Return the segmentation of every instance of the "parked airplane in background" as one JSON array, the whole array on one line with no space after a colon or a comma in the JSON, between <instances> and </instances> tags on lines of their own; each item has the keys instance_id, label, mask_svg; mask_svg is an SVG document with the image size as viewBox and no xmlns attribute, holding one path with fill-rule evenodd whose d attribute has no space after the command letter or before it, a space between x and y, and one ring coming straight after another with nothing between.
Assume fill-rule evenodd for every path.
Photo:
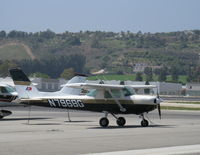
<instances>
[{"instance_id":1,"label":"parked airplane in background","mask_svg":"<svg viewBox=\"0 0 200 155\"><path fill-rule=\"evenodd\" d=\"M0 84L0 108L3 108L13 106L24 106L23 104L19 104L17 101L19 96L28 95L28 93L23 94L23 92L19 92L19 95L18 94L13 86L1 83ZM51 96L64 95L69 94L69 95L73 94L77 95L80 94L81 90L81 89L67 87L67 84L83 82L86 80L86 76L82 74L75 74L77 75L70 80L64 85L61 87L63 87L60 91L52 92L46 92L38 91L38 94L42 96ZM2 119L4 117L8 116L12 114L12 112L8 110L2 110L4 109L0 110L0 119ZM26 90L31 92L32 87L27 87ZM35 86L34 88L36 89ZM34 83L33 85L35 85Z\"/></svg>"},{"instance_id":2,"label":"parked airplane in background","mask_svg":"<svg viewBox=\"0 0 200 155\"><path fill-rule=\"evenodd\" d=\"M109 123L107 116L110 114L116 118L116 123L120 126L124 126L126 122L125 117L117 117L116 114L134 114L142 116L141 126L145 127L149 125L149 122L145 118L143 114L158 108L159 116L161 117L160 104L162 101L159 96L143 95L137 95L134 93L134 89L145 88L152 88L157 86L147 85L117 85L101 84L79 83L75 83L67 84L67 86L72 88L81 89L81 88L90 90L88 94L84 95L63 95L62 93L54 95L49 95L47 96L40 93L38 91L31 82L21 69L16 68L10 70L10 74L14 82L16 89L19 94L20 103L25 104L31 105L48 107L57 108L64 108L69 109L84 110L98 112L102 112L106 115L100 119L99 124L103 127L107 127Z\"/></svg>"},{"instance_id":3,"label":"parked airplane in background","mask_svg":"<svg viewBox=\"0 0 200 155\"><path fill-rule=\"evenodd\" d=\"M12 101L16 99L18 94L17 93L15 89L15 88L10 85L4 84L5 83L0 83L0 109L1 107L16 106L16 104L12 102ZM0 119L1 119L6 116L8 116L12 114L12 112L8 110L5 110L1 109L0 112Z\"/></svg>"}]
</instances>

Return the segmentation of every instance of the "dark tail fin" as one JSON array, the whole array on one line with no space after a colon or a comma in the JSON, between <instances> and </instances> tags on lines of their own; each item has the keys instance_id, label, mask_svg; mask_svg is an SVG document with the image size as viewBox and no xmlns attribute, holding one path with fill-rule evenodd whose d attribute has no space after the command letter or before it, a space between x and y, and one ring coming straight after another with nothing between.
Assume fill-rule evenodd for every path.
<instances>
[{"instance_id":1,"label":"dark tail fin","mask_svg":"<svg viewBox=\"0 0 200 155\"><path fill-rule=\"evenodd\" d=\"M31 83L31 81L29 79L21 69L17 68L14 68L9 70L11 76L13 80L15 85L30 85Z\"/></svg>"},{"instance_id":2,"label":"dark tail fin","mask_svg":"<svg viewBox=\"0 0 200 155\"><path fill-rule=\"evenodd\" d=\"M32 84L31 85L31 81L29 79L21 69L17 68L12 68L14 69L10 69L9 71L15 85L15 87L18 93L19 98L30 98L37 97L39 94L39 92L36 87Z\"/></svg>"}]
</instances>

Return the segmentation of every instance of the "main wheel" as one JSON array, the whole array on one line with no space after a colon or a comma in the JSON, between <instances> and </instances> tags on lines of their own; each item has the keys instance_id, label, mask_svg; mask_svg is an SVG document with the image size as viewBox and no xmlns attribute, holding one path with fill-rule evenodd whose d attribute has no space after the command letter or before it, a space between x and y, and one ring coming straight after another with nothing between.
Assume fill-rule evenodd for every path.
<instances>
[{"instance_id":1,"label":"main wheel","mask_svg":"<svg viewBox=\"0 0 200 155\"><path fill-rule=\"evenodd\" d=\"M117 125L120 126L124 126L126 122L125 118L123 117L119 117L116 121Z\"/></svg>"},{"instance_id":2,"label":"main wheel","mask_svg":"<svg viewBox=\"0 0 200 155\"><path fill-rule=\"evenodd\" d=\"M147 127L149 124L149 122L145 119L144 118L141 122L141 126L143 127Z\"/></svg>"},{"instance_id":3,"label":"main wheel","mask_svg":"<svg viewBox=\"0 0 200 155\"><path fill-rule=\"evenodd\" d=\"M99 122L100 126L105 127L107 127L109 125L109 121L106 117L102 117L104 118L101 118Z\"/></svg>"}]
</instances>

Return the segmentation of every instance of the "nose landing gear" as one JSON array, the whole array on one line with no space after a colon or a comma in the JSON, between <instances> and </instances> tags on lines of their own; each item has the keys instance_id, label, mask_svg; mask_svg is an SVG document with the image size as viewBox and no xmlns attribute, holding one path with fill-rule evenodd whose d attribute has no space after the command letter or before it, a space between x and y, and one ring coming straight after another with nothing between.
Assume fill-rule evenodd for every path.
<instances>
[{"instance_id":1,"label":"nose landing gear","mask_svg":"<svg viewBox=\"0 0 200 155\"><path fill-rule=\"evenodd\" d=\"M141 122L141 126L143 127L147 127L149 124L149 122L145 119L144 118Z\"/></svg>"},{"instance_id":2,"label":"nose landing gear","mask_svg":"<svg viewBox=\"0 0 200 155\"><path fill-rule=\"evenodd\" d=\"M141 125L142 127L146 127L150 125L149 124L148 120L145 119L144 114L139 115L142 117Z\"/></svg>"}]
</instances>

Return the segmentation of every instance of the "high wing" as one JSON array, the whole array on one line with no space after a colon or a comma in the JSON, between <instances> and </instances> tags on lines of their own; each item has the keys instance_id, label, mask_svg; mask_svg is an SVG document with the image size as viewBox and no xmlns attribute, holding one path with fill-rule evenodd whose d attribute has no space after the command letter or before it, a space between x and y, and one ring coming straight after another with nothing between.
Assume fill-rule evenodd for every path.
<instances>
[{"instance_id":1,"label":"high wing","mask_svg":"<svg viewBox=\"0 0 200 155\"><path fill-rule=\"evenodd\" d=\"M158 87L155 85L116 85L106 84L102 84L86 83L73 83L71 84L67 84L68 87L76 88L89 89L121 89L129 87L129 88L138 89L154 88Z\"/></svg>"}]
</instances>

